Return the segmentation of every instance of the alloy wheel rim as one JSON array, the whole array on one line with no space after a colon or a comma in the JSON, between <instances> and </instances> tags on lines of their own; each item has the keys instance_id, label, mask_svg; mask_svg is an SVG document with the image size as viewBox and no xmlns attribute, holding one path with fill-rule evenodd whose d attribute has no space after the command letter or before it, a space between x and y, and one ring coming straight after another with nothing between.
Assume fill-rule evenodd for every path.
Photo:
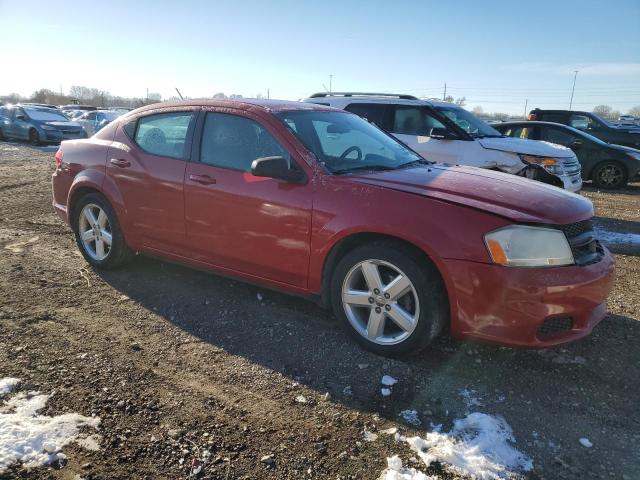
<instances>
[{"instance_id":1,"label":"alloy wheel rim","mask_svg":"<svg viewBox=\"0 0 640 480\"><path fill-rule=\"evenodd\" d=\"M347 273L342 288L342 302L345 313L350 323L357 333L369 341L381 345L393 345L405 341L416 328L420 313L419 299L415 288L409 277L396 266L388 262L375 259L370 259L358 263Z\"/></svg>"},{"instance_id":2,"label":"alloy wheel rim","mask_svg":"<svg viewBox=\"0 0 640 480\"><path fill-rule=\"evenodd\" d=\"M85 252L94 260L101 261L107 258L111 251L112 241L112 232L109 220L107 215L101 207L95 204L87 204L81 211L79 219L79 235Z\"/></svg>"},{"instance_id":3,"label":"alloy wheel rim","mask_svg":"<svg viewBox=\"0 0 640 480\"><path fill-rule=\"evenodd\" d=\"M622 171L617 166L613 165L607 165L600 170L599 174L599 178L602 184L608 185L610 186L618 184L622 178Z\"/></svg>"}]
</instances>

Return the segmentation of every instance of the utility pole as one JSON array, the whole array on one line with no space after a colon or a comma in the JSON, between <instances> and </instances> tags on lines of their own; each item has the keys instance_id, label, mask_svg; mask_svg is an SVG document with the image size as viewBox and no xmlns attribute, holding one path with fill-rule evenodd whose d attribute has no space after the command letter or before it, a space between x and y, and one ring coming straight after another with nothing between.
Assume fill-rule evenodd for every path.
<instances>
[{"instance_id":1,"label":"utility pole","mask_svg":"<svg viewBox=\"0 0 640 480\"><path fill-rule=\"evenodd\" d=\"M267 99L270 99L270 90L268 87L267 92Z\"/></svg>"},{"instance_id":2,"label":"utility pole","mask_svg":"<svg viewBox=\"0 0 640 480\"><path fill-rule=\"evenodd\" d=\"M149 98L148 96L149 90L147 86L146 91L146 103L148 103Z\"/></svg>"},{"instance_id":3,"label":"utility pole","mask_svg":"<svg viewBox=\"0 0 640 480\"><path fill-rule=\"evenodd\" d=\"M332 90L332 79L333 75L331 73L329 76L330 81L329 82L329 93L331 96Z\"/></svg>"},{"instance_id":4,"label":"utility pole","mask_svg":"<svg viewBox=\"0 0 640 480\"><path fill-rule=\"evenodd\" d=\"M527 111L528 99L525 99L524 114L523 116L526 121L527 118Z\"/></svg>"},{"instance_id":5,"label":"utility pole","mask_svg":"<svg viewBox=\"0 0 640 480\"><path fill-rule=\"evenodd\" d=\"M574 77L572 90L569 108L570 111L572 109L572 105L574 94L576 81L577 75L579 71L575 69L574 73Z\"/></svg>"},{"instance_id":6,"label":"utility pole","mask_svg":"<svg viewBox=\"0 0 640 480\"><path fill-rule=\"evenodd\" d=\"M446 99L446 95L447 87L446 81L444 85L443 101L447 100Z\"/></svg>"}]
</instances>

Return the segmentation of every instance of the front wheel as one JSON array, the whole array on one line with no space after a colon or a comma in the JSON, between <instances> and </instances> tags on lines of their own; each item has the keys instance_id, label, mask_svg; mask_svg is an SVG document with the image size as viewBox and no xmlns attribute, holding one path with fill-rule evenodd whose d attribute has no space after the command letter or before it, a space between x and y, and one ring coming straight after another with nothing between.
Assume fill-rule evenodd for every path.
<instances>
[{"instance_id":1,"label":"front wheel","mask_svg":"<svg viewBox=\"0 0 640 480\"><path fill-rule=\"evenodd\" d=\"M605 189L616 189L624 187L627 183L628 177L626 170L620 163L613 161L606 161L597 165L594 169L592 176L593 182L597 187Z\"/></svg>"},{"instance_id":2,"label":"front wheel","mask_svg":"<svg viewBox=\"0 0 640 480\"><path fill-rule=\"evenodd\" d=\"M97 193L91 193L82 197L74 209L75 214L74 227L76 242L82 254L87 261L94 266L105 269L113 269L129 261L132 256L132 252L125 243L115 212L105 197Z\"/></svg>"},{"instance_id":3,"label":"front wheel","mask_svg":"<svg viewBox=\"0 0 640 480\"><path fill-rule=\"evenodd\" d=\"M39 134L38 134L37 130L33 129L32 128L29 132L29 143L35 146L37 146L41 143Z\"/></svg>"},{"instance_id":4,"label":"front wheel","mask_svg":"<svg viewBox=\"0 0 640 480\"><path fill-rule=\"evenodd\" d=\"M442 330L448 318L448 303L445 289L436 268L423 257L402 246L389 243L375 243L360 247L348 253L337 265L332 278L331 295L334 313L357 342L367 349L381 355L392 356L417 353L425 348Z\"/></svg>"}]
</instances>

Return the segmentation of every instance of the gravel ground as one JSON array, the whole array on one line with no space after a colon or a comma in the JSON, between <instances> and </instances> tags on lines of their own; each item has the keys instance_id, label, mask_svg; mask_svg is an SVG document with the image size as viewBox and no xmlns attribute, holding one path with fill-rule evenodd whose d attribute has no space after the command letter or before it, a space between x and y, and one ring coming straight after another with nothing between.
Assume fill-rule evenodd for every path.
<instances>
[{"instance_id":1,"label":"gravel ground","mask_svg":"<svg viewBox=\"0 0 640 480\"><path fill-rule=\"evenodd\" d=\"M72 443L64 448L67 464L28 470L17 466L5 473L6 478L117 479L188 478L190 462L206 448L212 455L201 478L229 479L378 478L389 455L398 454L411 466L409 447L381 434L374 442L363 441L363 433L396 426L403 434L424 434L432 422L448 428L469 409L461 390L473 391L477 411L503 416L513 429L517 448L533 457L534 469L524 476L531 479L640 478L639 368L640 364L640 254L632 244L616 246L617 280L610 301L610 315L585 339L565 347L541 351L521 350L458 342L444 336L420 357L394 361L366 353L349 340L325 311L306 301L153 259L139 258L131 265L114 272L92 271L79 255L69 229L52 213L50 183L55 149L0 142L0 377L22 378L21 391L55 392L42 412L51 416L69 412L100 416L100 451L91 451ZM586 187L584 192L596 205L599 225L613 231L640 233L640 184L617 193L601 192ZM380 378L386 373L400 380L389 397L380 395ZM423 425L411 428L397 414L406 409L416 410ZM436 464L427 471L443 479L458 478ZM585 436L593 445L588 449L578 441Z\"/></svg>"}]
</instances>

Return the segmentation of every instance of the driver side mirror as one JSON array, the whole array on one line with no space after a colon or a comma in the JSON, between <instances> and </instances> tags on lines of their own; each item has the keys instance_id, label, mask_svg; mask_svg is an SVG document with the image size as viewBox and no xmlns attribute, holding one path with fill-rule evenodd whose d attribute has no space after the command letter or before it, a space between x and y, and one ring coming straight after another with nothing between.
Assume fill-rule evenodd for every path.
<instances>
[{"instance_id":1,"label":"driver side mirror","mask_svg":"<svg viewBox=\"0 0 640 480\"><path fill-rule=\"evenodd\" d=\"M255 176L272 178L292 183L306 183L306 177L303 171L295 168L291 168L288 161L282 156L259 157L253 161L251 167L251 173Z\"/></svg>"},{"instance_id":2,"label":"driver side mirror","mask_svg":"<svg viewBox=\"0 0 640 480\"><path fill-rule=\"evenodd\" d=\"M430 137L437 140L448 140L457 139L457 136L456 136L446 128L439 128L435 127L431 129L429 135Z\"/></svg>"}]
</instances>

